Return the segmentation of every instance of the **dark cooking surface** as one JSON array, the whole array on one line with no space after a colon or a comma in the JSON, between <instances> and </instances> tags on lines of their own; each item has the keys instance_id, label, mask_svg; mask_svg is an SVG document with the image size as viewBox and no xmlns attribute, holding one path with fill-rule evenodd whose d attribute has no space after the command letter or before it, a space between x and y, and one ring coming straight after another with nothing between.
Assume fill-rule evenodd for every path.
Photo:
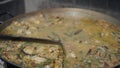
<instances>
[{"instance_id":1,"label":"dark cooking surface","mask_svg":"<svg viewBox=\"0 0 120 68\"><path fill-rule=\"evenodd\" d=\"M15 16L21 14L25 12L24 7L24 0L0 0L0 15L3 13L9 12L11 14ZM12 17L8 16L10 15L5 14L5 15L0 16L0 21L4 21Z\"/></svg>"}]
</instances>

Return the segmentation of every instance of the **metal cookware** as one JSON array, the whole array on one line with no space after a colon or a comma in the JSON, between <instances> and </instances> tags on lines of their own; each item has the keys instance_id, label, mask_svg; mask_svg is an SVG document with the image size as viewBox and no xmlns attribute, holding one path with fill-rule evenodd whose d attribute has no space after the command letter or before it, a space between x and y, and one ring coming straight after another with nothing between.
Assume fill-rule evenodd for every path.
<instances>
[{"instance_id":1,"label":"metal cookware","mask_svg":"<svg viewBox=\"0 0 120 68\"><path fill-rule=\"evenodd\" d=\"M83 17L89 17L95 19L104 19L109 22L115 25L116 25L120 26L120 22L114 18L104 14L97 12L85 9L70 8L56 8L54 9L49 9L41 10L39 11L26 14L20 15L9 20L4 22L3 24L0 24L0 31L4 30L4 28L5 28L11 24L12 22L12 21L16 20L19 21L27 19L25 18L28 17L26 18L33 16L33 15L37 15L41 13L42 13L49 16L49 15L52 16L60 16L67 17L72 19L74 16L75 19L79 19ZM8 60L4 60L6 61L9 63L14 65L20 67L20 65L17 65L13 63L7 61Z\"/></svg>"}]
</instances>

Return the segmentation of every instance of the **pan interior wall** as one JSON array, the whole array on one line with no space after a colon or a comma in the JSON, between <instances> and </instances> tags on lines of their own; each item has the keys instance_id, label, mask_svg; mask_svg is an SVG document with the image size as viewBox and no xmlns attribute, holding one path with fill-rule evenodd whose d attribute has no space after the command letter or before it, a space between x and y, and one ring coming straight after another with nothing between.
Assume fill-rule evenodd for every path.
<instances>
[{"instance_id":1,"label":"pan interior wall","mask_svg":"<svg viewBox=\"0 0 120 68\"><path fill-rule=\"evenodd\" d=\"M34 11L42 9L51 8L57 8L61 7L66 8L64 7L77 8L83 8L97 11L110 15L118 19L119 21L120 19L120 12L119 14L120 10L120 0L98 0L100 1L96 0L35 0L37 1L29 0L25 0L25 9L26 7L25 11L28 12Z\"/></svg>"}]
</instances>

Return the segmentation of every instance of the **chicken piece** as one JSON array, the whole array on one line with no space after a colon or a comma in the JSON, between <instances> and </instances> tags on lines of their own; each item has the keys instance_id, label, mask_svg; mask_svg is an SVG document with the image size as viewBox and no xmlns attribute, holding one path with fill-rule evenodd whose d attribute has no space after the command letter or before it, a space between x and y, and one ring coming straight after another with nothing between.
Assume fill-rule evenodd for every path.
<instances>
[{"instance_id":1,"label":"chicken piece","mask_svg":"<svg viewBox=\"0 0 120 68\"><path fill-rule=\"evenodd\" d=\"M29 61L30 60L37 64L41 64L46 62L47 60L48 59L36 56L31 56L27 55L26 57L25 55L23 59L26 61Z\"/></svg>"},{"instance_id":2,"label":"chicken piece","mask_svg":"<svg viewBox=\"0 0 120 68\"><path fill-rule=\"evenodd\" d=\"M27 46L23 49L24 53L29 54L30 55L35 54L36 46L30 45L32 46Z\"/></svg>"}]
</instances>

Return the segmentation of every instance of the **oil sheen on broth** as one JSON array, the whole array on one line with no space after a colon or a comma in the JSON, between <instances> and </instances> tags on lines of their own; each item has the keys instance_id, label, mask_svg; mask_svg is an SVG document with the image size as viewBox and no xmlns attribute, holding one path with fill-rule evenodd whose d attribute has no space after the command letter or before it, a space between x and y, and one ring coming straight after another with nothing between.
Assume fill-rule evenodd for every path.
<instances>
[{"instance_id":1,"label":"oil sheen on broth","mask_svg":"<svg viewBox=\"0 0 120 68\"><path fill-rule=\"evenodd\" d=\"M11 25L4 29L1 33L1 34L5 34L13 36L31 37L36 38L43 38L52 40L57 41L61 40L62 44L63 44L64 50L58 45L54 46L56 45L48 44L49 45L44 44L32 43L24 42L4 41L1 40L0 46L1 50L1 54L5 59L15 63L18 64L20 64L25 67L34 68L111 68L119 64L120 64L120 28L116 26L109 23L103 19L99 19L95 20L91 18L83 17L85 18L75 19L73 17L73 19L65 17L57 16L52 16L44 17L43 13L38 15L36 15L29 17L25 18L27 19L16 21L18 20L14 20ZM65 51L65 58L63 55L63 51Z\"/></svg>"}]
</instances>

